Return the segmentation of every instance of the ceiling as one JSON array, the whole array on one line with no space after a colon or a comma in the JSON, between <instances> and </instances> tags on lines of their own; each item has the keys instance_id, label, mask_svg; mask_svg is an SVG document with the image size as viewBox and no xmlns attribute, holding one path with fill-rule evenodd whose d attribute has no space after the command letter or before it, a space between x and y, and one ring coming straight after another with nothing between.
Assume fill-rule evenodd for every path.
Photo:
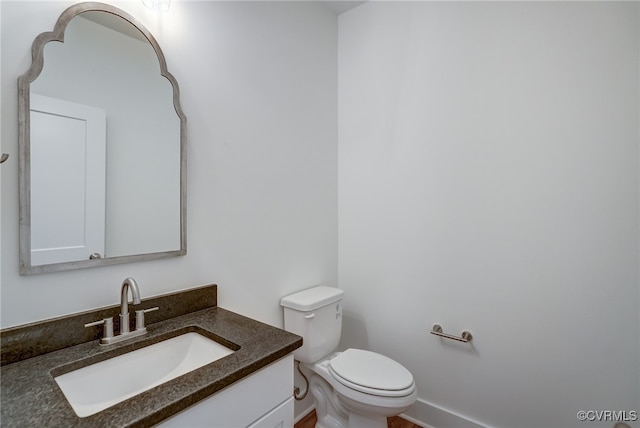
<instances>
[{"instance_id":1,"label":"ceiling","mask_svg":"<svg viewBox=\"0 0 640 428\"><path fill-rule=\"evenodd\" d=\"M331 10L338 15L351 9L365 2L366 1L339 0L335 1L323 1L327 6Z\"/></svg>"}]
</instances>

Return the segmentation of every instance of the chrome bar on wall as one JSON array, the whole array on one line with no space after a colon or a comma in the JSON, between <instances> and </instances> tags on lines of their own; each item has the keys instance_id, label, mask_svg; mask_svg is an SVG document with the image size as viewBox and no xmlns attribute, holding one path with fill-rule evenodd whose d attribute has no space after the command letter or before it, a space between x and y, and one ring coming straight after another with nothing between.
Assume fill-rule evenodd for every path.
<instances>
[{"instance_id":1,"label":"chrome bar on wall","mask_svg":"<svg viewBox=\"0 0 640 428\"><path fill-rule=\"evenodd\" d=\"M468 331L463 331L461 336L456 336L444 333L442 328L439 324L435 324L432 328L430 333L441 337L458 341L466 343L470 342L473 338L472 334Z\"/></svg>"}]
</instances>

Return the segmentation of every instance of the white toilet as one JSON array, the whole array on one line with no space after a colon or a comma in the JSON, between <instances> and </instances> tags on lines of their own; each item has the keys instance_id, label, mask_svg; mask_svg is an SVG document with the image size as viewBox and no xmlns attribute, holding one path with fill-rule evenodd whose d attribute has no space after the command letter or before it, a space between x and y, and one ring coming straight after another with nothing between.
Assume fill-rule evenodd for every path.
<instances>
[{"instance_id":1,"label":"white toilet","mask_svg":"<svg viewBox=\"0 0 640 428\"><path fill-rule=\"evenodd\" d=\"M417 391L412 374L404 367L388 357L367 350L349 349L343 352L334 352L340 340L342 323L342 304L343 290L326 286L318 286L281 298L281 304L284 308L284 330L303 336L303 346L295 351L294 357L311 371L309 387L314 399L318 421L315 428L387 428L387 417L401 414L416 401Z\"/></svg>"}]
</instances>

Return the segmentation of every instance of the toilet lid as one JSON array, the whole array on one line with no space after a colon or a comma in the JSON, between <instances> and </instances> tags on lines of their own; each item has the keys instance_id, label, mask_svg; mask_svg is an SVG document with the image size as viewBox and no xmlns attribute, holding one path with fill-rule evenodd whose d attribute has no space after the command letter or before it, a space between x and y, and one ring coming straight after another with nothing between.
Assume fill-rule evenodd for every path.
<instances>
[{"instance_id":1,"label":"toilet lid","mask_svg":"<svg viewBox=\"0 0 640 428\"><path fill-rule=\"evenodd\" d=\"M349 349L330 360L330 368L333 373L350 383L364 387L368 389L388 391L398 391L405 390L411 387L414 383L412 374L403 366L390 358L370 351L355 349Z\"/></svg>"}]
</instances>

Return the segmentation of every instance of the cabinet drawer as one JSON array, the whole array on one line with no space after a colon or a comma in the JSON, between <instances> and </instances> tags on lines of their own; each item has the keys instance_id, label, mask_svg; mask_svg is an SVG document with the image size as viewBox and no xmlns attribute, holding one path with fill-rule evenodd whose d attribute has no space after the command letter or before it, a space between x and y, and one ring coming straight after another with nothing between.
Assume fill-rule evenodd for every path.
<instances>
[{"instance_id":1,"label":"cabinet drawer","mask_svg":"<svg viewBox=\"0 0 640 428\"><path fill-rule=\"evenodd\" d=\"M249 426L248 428L292 428L294 425L294 399L292 395L291 397L277 407Z\"/></svg>"}]
</instances>

